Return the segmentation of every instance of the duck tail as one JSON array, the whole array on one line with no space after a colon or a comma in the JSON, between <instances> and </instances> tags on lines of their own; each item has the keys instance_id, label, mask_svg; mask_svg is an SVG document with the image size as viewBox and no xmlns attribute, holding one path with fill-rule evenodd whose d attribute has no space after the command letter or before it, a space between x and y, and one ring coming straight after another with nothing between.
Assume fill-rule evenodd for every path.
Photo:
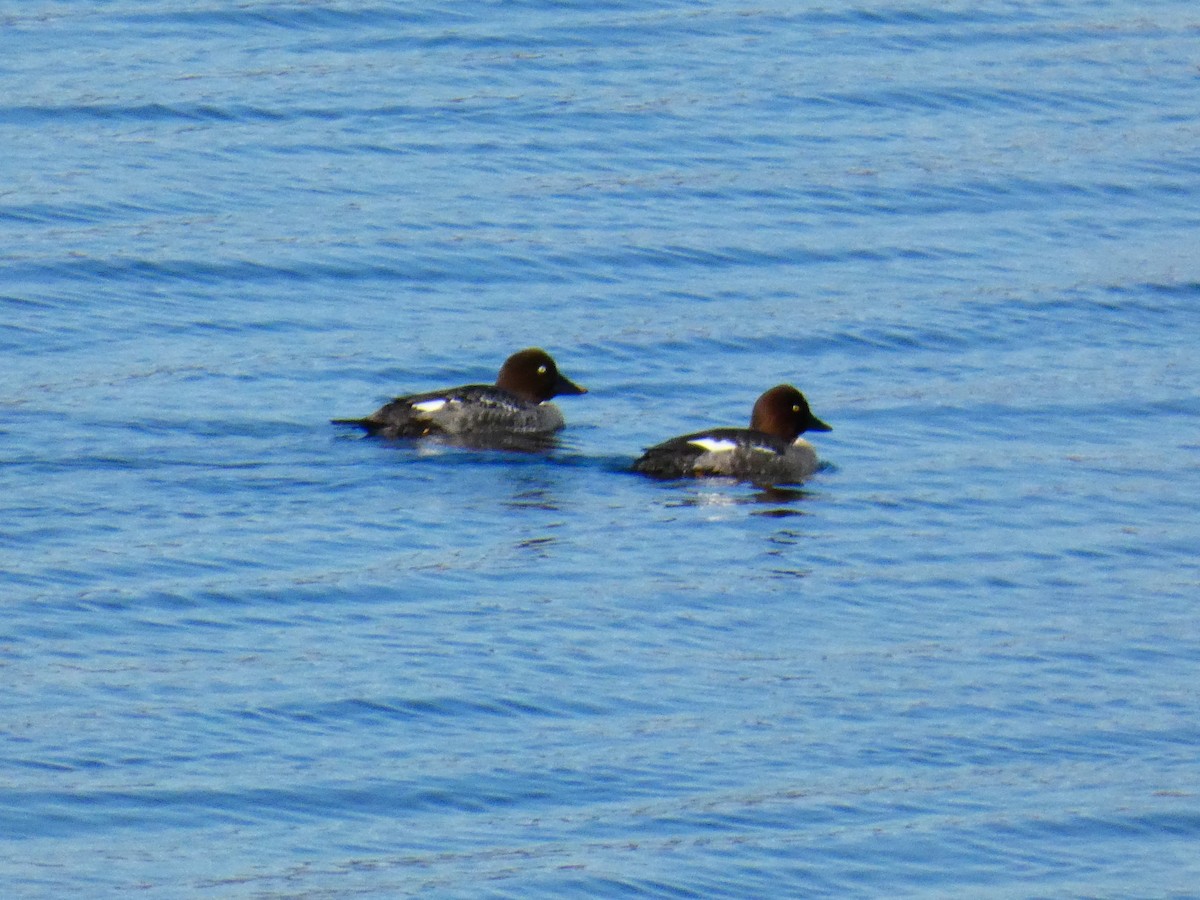
<instances>
[{"instance_id":1,"label":"duck tail","mask_svg":"<svg viewBox=\"0 0 1200 900\"><path fill-rule=\"evenodd\" d=\"M380 424L369 418L349 418L345 419L330 419L331 424L338 425L355 426L363 429L372 434L379 430Z\"/></svg>"}]
</instances>

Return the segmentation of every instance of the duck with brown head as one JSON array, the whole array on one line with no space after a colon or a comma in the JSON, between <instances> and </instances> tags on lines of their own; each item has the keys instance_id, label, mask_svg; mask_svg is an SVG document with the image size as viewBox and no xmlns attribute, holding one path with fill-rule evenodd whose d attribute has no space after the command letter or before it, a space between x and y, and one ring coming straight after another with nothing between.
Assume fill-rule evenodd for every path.
<instances>
[{"instance_id":1,"label":"duck with brown head","mask_svg":"<svg viewBox=\"0 0 1200 900\"><path fill-rule=\"evenodd\" d=\"M546 437L563 428L565 421L559 408L549 401L556 396L585 394L586 390L562 375L550 355L537 347L516 352L503 363L495 385L474 384L398 397L365 418L332 420L337 424L355 425L374 435L386 438L413 438L441 435L486 446L502 445L507 438Z\"/></svg>"},{"instance_id":2,"label":"duck with brown head","mask_svg":"<svg viewBox=\"0 0 1200 900\"><path fill-rule=\"evenodd\" d=\"M768 390L759 397L754 406L749 429L733 428L716 428L677 437L648 449L634 464L634 471L657 478L672 479L712 476L725 476L761 484L791 484L800 482L811 476L819 466L815 448L798 436L809 431L829 432L832 428L813 414L803 394L791 385L783 384Z\"/></svg>"}]
</instances>

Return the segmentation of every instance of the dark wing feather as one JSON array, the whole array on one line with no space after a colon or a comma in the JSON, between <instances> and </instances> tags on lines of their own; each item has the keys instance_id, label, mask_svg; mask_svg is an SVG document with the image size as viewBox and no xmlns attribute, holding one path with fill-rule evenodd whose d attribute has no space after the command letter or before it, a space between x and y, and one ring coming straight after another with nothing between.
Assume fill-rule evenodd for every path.
<instances>
[{"instance_id":1,"label":"dark wing feather","mask_svg":"<svg viewBox=\"0 0 1200 900\"><path fill-rule=\"evenodd\" d=\"M787 453L787 443L779 438L759 432L738 428L717 428L676 437L648 449L634 464L634 471L657 478L668 479L687 478L706 473L696 469L698 461L709 451L693 442L700 440L734 443L736 450L729 451L738 457L751 456L755 450L764 450L780 454Z\"/></svg>"},{"instance_id":2,"label":"dark wing feather","mask_svg":"<svg viewBox=\"0 0 1200 900\"><path fill-rule=\"evenodd\" d=\"M452 405L470 405L481 413L480 418L485 419L492 410L499 416L536 406L516 397L508 392L490 385L466 385L460 387L397 397L367 417L359 419L333 420L337 424L355 425L364 429L370 434L391 438L411 438L443 433L444 429L433 417L433 413ZM423 404L430 404L443 400L444 406L434 410L420 409Z\"/></svg>"}]
</instances>

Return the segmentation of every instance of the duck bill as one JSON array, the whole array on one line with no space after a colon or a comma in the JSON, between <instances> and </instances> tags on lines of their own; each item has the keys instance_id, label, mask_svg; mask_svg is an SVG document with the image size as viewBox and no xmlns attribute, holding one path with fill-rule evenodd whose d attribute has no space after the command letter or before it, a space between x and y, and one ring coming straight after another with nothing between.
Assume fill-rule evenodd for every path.
<instances>
[{"instance_id":1,"label":"duck bill","mask_svg":"<svg viewBox=\"0 0 1200 900\"><path fill-rule=\"evenodd\" d=\"M805 431L828 432L832 431L832 427L814 416L810 416L809 420L806 424Z\"/></svg>"},{"instance_id":2,"label":"duck bill","mask_svg":"<svg viewBox=\"0 0 1200 900\"><path fill-rule=\"evenodd\" d=\"M579 395L587 393L587 389L576 384L559 374L557 379L553 387L553 396L568 395Z\"/></svg>"}]
</instances>

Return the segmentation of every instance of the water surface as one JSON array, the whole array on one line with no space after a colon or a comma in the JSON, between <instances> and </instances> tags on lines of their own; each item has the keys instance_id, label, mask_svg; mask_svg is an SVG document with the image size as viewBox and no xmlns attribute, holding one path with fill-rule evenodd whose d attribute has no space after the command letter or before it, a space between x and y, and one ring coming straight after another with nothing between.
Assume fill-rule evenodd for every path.
<instances>
[{"instance_id":1,"label":"water surface","mask_svg":"<svg viewBox=\"0 0 1200 900\"><path fill-rule=\"evenodd\" d=\"M1200 217L1199 18L1189 3L772 5L502 4L469 9L307 4L30 3L0 12L0 523L0 667L0 879L5 895L358 896L1189 896L1200 881L1196 677L1200 469L1196 238ZM547 455L366 441L327 420L367 413L394 394L490 380L510 351L541 344L590 394L560 401L569 425ZM659 484L627 473L641 447L703 426L744 424L759 392L792 381L835 430L812 438L827 466L803 488L771 492L721 481Z\"/></svg>"}]
</instances>

